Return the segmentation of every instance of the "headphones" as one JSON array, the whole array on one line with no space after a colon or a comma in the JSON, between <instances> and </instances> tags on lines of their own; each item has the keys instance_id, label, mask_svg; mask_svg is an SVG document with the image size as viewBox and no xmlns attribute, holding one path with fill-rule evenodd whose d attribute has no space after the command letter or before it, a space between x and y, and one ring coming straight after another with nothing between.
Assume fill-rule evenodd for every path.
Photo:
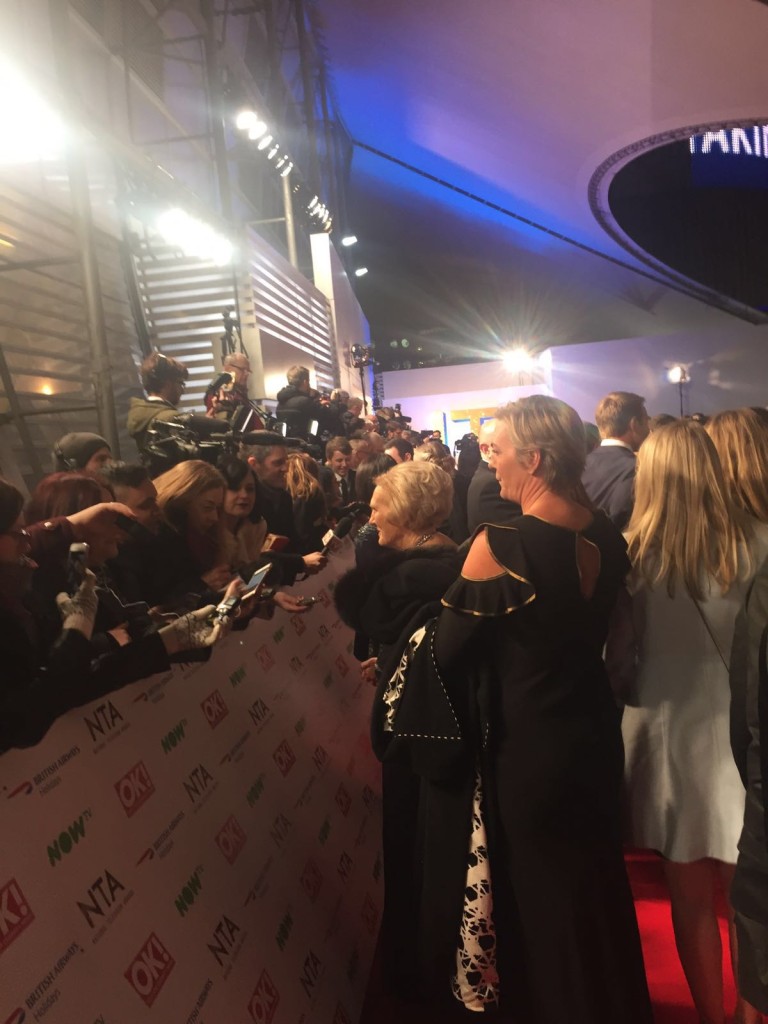
<instances>
[{"instance_id":1,"label":"headphones","mask_svg":"<svg viewBox=\"0 0 768 1024\"><path fill-rule=\"evenodd\" d=\"M63 470L72 471L76 471L80 468L78 465L77 460L71 457L66 457L60 447L58 442L55 442L53 449L53 455L56 462L57 466L62 466Z\"/></svg>"}]
</instances>

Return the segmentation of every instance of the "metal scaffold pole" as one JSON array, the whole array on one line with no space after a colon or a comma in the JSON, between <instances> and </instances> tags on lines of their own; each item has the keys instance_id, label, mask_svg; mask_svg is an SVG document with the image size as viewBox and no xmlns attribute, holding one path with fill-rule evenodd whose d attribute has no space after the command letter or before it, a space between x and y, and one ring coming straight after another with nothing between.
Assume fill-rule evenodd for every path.
<instances>
[{"instance_id":1,"label":"metal scaffold pole","mask_svg":"<svg viewBox=\"0 0 768 1024\"><path fill-rule=\"evenodd\" d=\"M102 294L86 164L81 147L70 145L66 154L75 232L78 241L93 365L92 373L99 430L108 442L115 457L119 456L119 436L111 377L111 371ZM56 67L65 100L68 101L76 78L70 43L69 4L58 0L49 0L48 5Z\"/></svg>"}]
</instances>

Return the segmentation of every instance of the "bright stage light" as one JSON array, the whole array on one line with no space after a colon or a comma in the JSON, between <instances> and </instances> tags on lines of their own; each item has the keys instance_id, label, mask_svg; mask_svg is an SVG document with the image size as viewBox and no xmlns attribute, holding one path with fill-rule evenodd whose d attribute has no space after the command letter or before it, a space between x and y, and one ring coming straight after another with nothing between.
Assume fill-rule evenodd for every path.
<instances>
[{"instance_id":1,"label":"bright stage light","mask_svg":"<svg viewBox=\"0 0 768 1024\"><path fill-rule=\"evenodd\" d=\"M362 277L368 273L368 267L359 267L354 272L356 277Z\"/></svg>"},{"instance_id":2,"label":"bright stage light","mask_svg":"<svg viewBox=\"0 0 768 1024\"><path fill-rule=\"evenodd\" d=\"M269 151L267 154L267 159L272 160L277 154L279 149L279 145L275 144Z\"/></svg>"},{"instance_id":3,"label":"bright stage light","mask_svg":"<svg viewBox=\"0 0 768 1024\"><path fill-rule=\"evenodd\" d=\"M215 231L211 226L191 216L179 208L172 208L165 211L158 217L155 225L157 230L168 244L179 249L185 254L221 266L231 262L234 250L232 243L224 236Z\"/></svg>"},{"instance_id":4,"label":"bright stage light","mask_svg":"<svg viewBox=\"0 0 768 1024\"><path fill-rule=\"evenodd\" d=\"M357 243L358 239L355 235L346 235L341 240L341 244L346 247L352 246Z\"/></svg>"},{"instance_id":5,"label":"bright stage light","mask_svg":"<svg viewBox=\"0 0 768 1024\"><path fill-rule=\"evenodd\" d=\"M519 347L514 349L509 350L503 354L502 360L505 370L511 373L524 373L531 372L534 367L534 358L524 349Z\"/></svg>"},{"instance_id":6,"label":"bright stage light","mask_svg":"<svg viewBox=\"0 0 768 1024\"><path fill-rule=\"evenodd\" d=\"M0 164L18 164L41 160L54 160L62 157L67 140L67 132L61 119L43 100L24 77L5 60L0 60L0 94L6 98L0 106Z\"/></svg>"},{"instance_id":7,"label":"bright stage light","mask_svg":"<svg viewBox=\"0 0 768 1024\"><path fill-rule=\"evenodd\" d=\"M260 139L268 130L267 124L261 120L257 120L248 128L248 138L253 141Z\"/></svg>"},{"instance_id":8,"label":"bright stage light","mask_svg":"<svg viewBox=\"0 0 768 1024\"><path fill-rule=\"evenodd\" d=\"M240 112L237 116L235 122L237 128L242 131L246 132L249 139L255 141L261 138L267 132L268 128L266 122L257 115L253 110L248 109Z\"/></svg>"},{"instance_id":9,"label":"bright stage light","mask_svg":"<svg viewBox=\"0 0 768 1024\"><path fill-rule=\"evenodd\" d=\"M258 121L258 117L253 110L247 109L238 113L235 122L237 128L242 131L248 131L251 125Z\"/></svg>"},{"instance_id":10,"label":"bright stage light","mask_svg":"<svg viewBox=\"0 0 768 1024\"><path fill-rule=\"evenodd\" d=\"M667 372L667 380L673 384L683 384L689 381L688 373L685 367L681 365L674 365Z\"/></svg>"},{"instance_id":11,"label":"bright stage light","mask_svg":"<svg viewBox=\"0 0 768 1024\"><path fill-rule=\"evenodd\" d=\"M286 165L279 175L284 178L288 176L292 170L294 166L292 162L288 161L287 165Z\"/></svg>"},{"instance_id":12,"label":"bright stage light","mask_svg":"<svg viewBox=\"0 0 768 1024\"><path fill-rule=\"evenodd\" d=\"M267 149L273 142L274 138L272 134L267 134L262 137L258 143L257 149L260 151Z\"/></svg>"}]
</instances>

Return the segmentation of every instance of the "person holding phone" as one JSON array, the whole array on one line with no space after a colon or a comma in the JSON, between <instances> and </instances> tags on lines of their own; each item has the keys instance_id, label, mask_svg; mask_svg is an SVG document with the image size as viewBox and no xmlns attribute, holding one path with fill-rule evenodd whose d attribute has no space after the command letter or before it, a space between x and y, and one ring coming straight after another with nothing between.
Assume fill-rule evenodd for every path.
<instances>
[{"instance_id":1,"label":"person holding phone","mask_svg":"<svg viewBox=\"0 0 768 1024\"><path fill-rule=\"evenodd\" d=\"M242 455L254 472L257 480L256 502L267 524L268 535L274 535L275 539L284 538L278 547L272 540L270 551L280 551L281 584L291 585L299 573L311 575L323 570L328 560L317 550L302 555L300 541L297 534L291 497L287 489L287 448L282 436L266 431L260 431L248 436L255 443L243 444Z\"/></svg>"},{"instance_id":2,"label":"person holding phone","mask_svg":"<svg viewBox=\"0 0 768 1024\"><path fill-rule=\"evenodd\" d=\"M24 496L11 484L0 477L0 661L4 668L0 685L0 751L38 743L56 719L67 711L99 698L128 683L169 669L172 657L182 655L188 661L195 648L205 653L229 628L227 623L214 623L212 605L172 621L158 631L122 646L114 644L104 650L94 643L94 631L100 606L96 575L85 566L94 548L106 548L121 532L113 525L116 515L129 513L123 505L99 503L63 519L45 521L25 529L23 515ZM75 540L68 573L65 568L67 545L76 537L87 537L89 541ZM29 554L41 556L42 568Z\"/></svg>"},{"instance_id":3,"label":"person holding phone","mask_svg":"<svg viewBox=\"0 0 768 1024\"><path fill-rule=\"evenodd\" d=\"M257 501L257 482L253 471L247 463L235 457L225 457L219 464L219 470L226 483L222 515L222 540L223 554L231 570L245 578L252 573L253 577L244 585L247 592L259 585L263 611L269 608L269 603L292 613L300 613L308 609L294 597L273 587L263 590L266 583L281 582L286 574L280 567L287 561L298 557L277 552L266 552L262 550L267 533L267 524L260 511ZM266 565L269 572L258 578Z\"/></svg>"}]
</instances>

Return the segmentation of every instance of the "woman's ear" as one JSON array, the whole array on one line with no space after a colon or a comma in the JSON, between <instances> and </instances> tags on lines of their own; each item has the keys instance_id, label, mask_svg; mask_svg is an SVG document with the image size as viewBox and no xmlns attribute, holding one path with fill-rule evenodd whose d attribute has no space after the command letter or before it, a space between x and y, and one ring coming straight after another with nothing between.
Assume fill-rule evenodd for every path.
<instances>
[{"instance_id":1,"label":"woman's ear","mask_svg":"<svg viewBox=\"0 0 768 1024\"><path fill-rule=\"evenodd\" d=\"M527 473L532 476L536 474L542 462L542 455L540 449L534 448L522 453L518 453L518 460Z\"/></svg>"}]
</instances>

